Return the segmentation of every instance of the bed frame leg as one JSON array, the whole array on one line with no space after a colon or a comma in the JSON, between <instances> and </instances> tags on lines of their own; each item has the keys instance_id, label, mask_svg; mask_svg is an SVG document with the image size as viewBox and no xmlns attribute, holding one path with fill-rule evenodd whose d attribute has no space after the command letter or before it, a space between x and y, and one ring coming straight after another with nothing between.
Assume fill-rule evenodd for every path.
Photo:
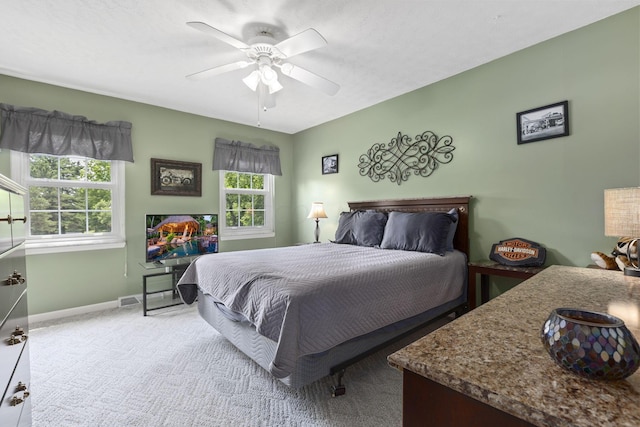
<instances>
[{"instance_id":1,"label":"bed frame leg","mask_svg":"<svg viewBox=\"0 0 640 427\"><path fill-rule=\"evenodd\" d=\"M337 385L332 386L332 397L335 397L343 395L346 393L346 387L342 384L342 380L345 373L345 369L341 369L337 374Z\"/></svg>"}]
</instances>

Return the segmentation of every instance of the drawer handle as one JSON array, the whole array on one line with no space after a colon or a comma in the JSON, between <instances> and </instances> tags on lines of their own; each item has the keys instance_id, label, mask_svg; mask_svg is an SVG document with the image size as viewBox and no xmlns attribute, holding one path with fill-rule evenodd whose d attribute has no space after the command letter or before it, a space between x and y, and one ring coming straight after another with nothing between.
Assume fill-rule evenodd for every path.
<instances>
[{"instance_id":1,"label":"drawer handle","mask_svg":"<svg viewBox=\"0 0 640 427\"><path fill-rule=\"evenodd\" d=\"M12 334L10 338L7 341L9 346L10 345L16 345L24 342L28 339L28 335L16 336Z\"/></svg>"},{"instance_id":2,"label":"drawer handle","mask_svg":"<svg viewBox=\"0 0 640 427\"><path fill-rule=\"evenodd\" d=\"M10 401L10 406L16 406L24 402L24 399L14 395Z\"/></svg>"},{"instance_id":3,"label":"drawer handle","mask_svg":"<svg viewBox=\"0 0 640 427\"><path fill-rule=\"evenodd\" d=\"M16 221L22 221L20 222L26 223L27 221L27 217L25 216L21 218L14 218L10 215L6 215L8 216L5 218L0 218L0 222L6 222L9 224L11 224Z\"/></svg>"},{"instance_id":4,"label":"drawer handle","mask_svg":"<svg viewBox=\"0 0 640 427\"><path fill-rule=\"evenodd\" d=\"M4 282L5 285L11 286L16 285L23 284L25 283L25 279L21 274L16 271L14 271Z\"/></svg>"},{"instance_id":5,"label":"drawer handle","mask_svg":"<svg viewBox=\"0 0 640 427\"><path fill-rule=\"evenodd\" d=\"M7 341L9 346L10 345L14 345L19 344L26 341L28 338L28 336L24 334L24 329L18 326L17 326L15 330Z\"/></svg>"},{"instance_id":6,"label":"drawer handle","mask_svg":"<svg viewBox=\"0 0 640 427\"><path fill-rule=\"evenodd\" d=\"M30 393L27 388L26 384L19 382L15 390L17 392L13 395L11 400L10 401L10 406L16 406L23 403L30 395ZM21 397L19 394L22 393Z\"/></svg>"}]
</instances>

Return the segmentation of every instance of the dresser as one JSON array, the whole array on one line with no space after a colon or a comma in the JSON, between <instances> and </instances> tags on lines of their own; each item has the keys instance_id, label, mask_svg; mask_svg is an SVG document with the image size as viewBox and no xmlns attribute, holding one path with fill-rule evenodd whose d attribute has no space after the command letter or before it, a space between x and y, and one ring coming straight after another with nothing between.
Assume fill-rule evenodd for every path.
<instances>
[{"instance_id":1,"label":"dresser","mask_svg":"<svg viewBox=\"0 0 640 427\"><path fill-rule=\"evenodd\" d=\"M540 330L553 308L566 307L608 313L622 319L636 338L640 340L640 278L625 276L619 271L561 266L550 266L517 286L404 348L389 356L389 364L403 372L403 426L433 425L440 427L495 427L547 427L640 426L640 370L624 380L608 382L585 379L556 365L544 348L540 336Z\"/></svg>"},{"instance_id":2,"label":"dresser","mask_svg":"<svg viewBox=\"0 0 640 427\"><path fill-rule=\"evenodd\" d=\"M31 400L29 396L30 375L29 358L27 293L25 245L26 218L24 208L24 199L25 189L0 174L0 394L3 398L0 402L0 425L4 427L31 426Z\"/></svg>"}]
</instances>

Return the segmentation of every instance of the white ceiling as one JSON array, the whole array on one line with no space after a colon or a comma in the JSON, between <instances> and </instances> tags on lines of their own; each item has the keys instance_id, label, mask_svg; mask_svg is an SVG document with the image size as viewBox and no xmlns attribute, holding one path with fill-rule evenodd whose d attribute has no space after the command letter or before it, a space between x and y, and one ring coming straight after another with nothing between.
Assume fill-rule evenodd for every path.
<instances>
[{"instance_id":1,"label":"white ceiling","mask_svg":"<svg viewBox=\"0 0 640 427\"><path fill-rule=\"evenodd\" d=\"M244 69L202 80L185 79L186 75L211 67L245 59L243 53L211 36L186 26L186 21L202 21L242 40L245 24L257 22L280 26L284 39L308 28L315 28L329 43L325 47L293 57L288 61L340 84L341 88L335 96L329 96L285 76L279 77L284 89L277 93L277 106L259 115L261 127L287 133L295 133L403 94L638 5L638 0L277 0L0 0L0 73L254 126L258 123L258 98L240 80L251 71ZM83 111L66 111L77 115Z\"/></svg>"}]
</instances>

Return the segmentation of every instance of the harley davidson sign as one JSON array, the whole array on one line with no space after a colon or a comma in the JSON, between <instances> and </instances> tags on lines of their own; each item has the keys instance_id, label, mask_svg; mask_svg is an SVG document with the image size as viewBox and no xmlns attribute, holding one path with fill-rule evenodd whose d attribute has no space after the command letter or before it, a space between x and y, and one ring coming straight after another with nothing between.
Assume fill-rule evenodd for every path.
<instances>
[{"instance_id":1,"label":"harley davidson sign","mask_svg":"<svg viewBox=\"0 0 640 427\"><path fill-rule=\"evenodd\" d=\"M520 238L511 238L513 239L504 240L492 246L490 258L498 263L511 266L542 266L545 260L546 254L545 248L535 242Z\"/></svg>"}]
</instances>

